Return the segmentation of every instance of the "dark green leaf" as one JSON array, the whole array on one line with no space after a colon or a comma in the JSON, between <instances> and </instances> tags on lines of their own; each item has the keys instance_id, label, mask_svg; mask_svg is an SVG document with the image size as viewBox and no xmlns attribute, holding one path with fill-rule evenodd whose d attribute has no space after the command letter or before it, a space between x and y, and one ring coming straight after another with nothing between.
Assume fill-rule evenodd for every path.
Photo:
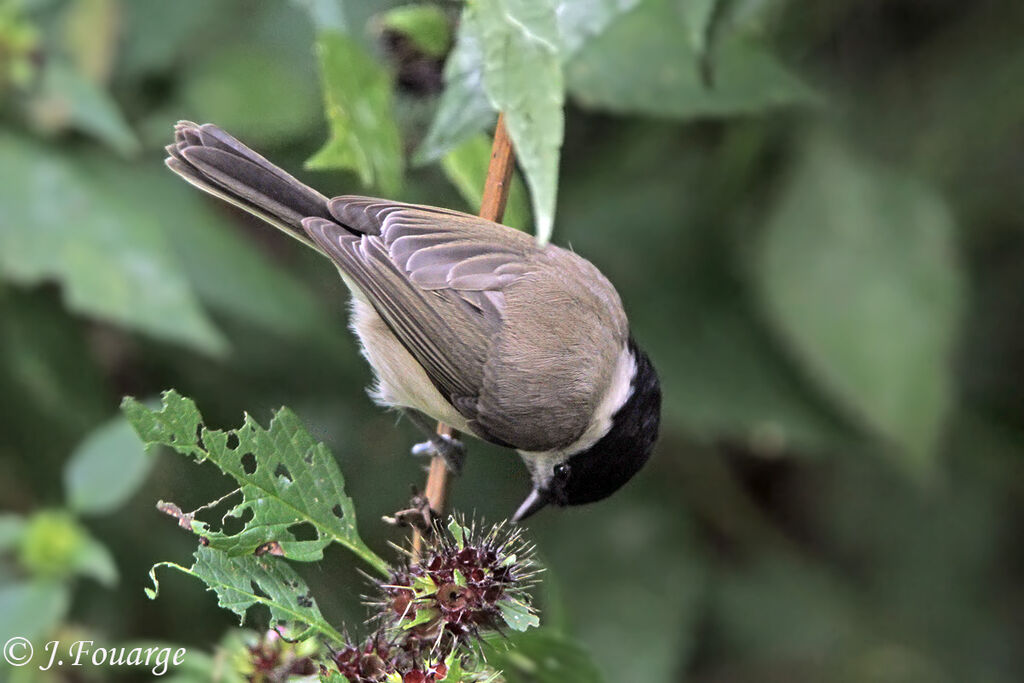
<instances>
[{"instance_id":1,"label":"dark green leaf","mask_svg":"<svg viewBox=\"0 0 1024 683\"><path fill-rule=\"evenodd\" d=\"M629 672L629 681L669 681L686 664L695 648L705 574L698 545L681 508L670 505L664 497L650 495L649 488L647 496L619 494L615 501L586 510L586 520L568 513L559 518L550 518L542 534L552 542L538 544L546 550L545 565L562 582L572 634L588 646L603 672Z\"/></svg>"},{"instance_id":2,"label":"dark green leaf","mask_svg":"<svg viewBox=\"0 0 1024 683\"><path fill-rule=\"evenodd\" d=\"M322 32L317 41L317 49L321 68L326 112L330 127L330 139L323 148L306 162L307 168L320 170L342 168L355 170L364 185L378 187L385 195L397 194L401 183L403 164L401 142L393 111L392 83L389 74L353 39L340 32Z\"/></svg>"},{"instance_id":3,"label":"dark green leaf","mask_svg":"<svg viewBox=\"0 0 1024 683\"><path fill-rule=\"evenodd\" d=\"M188 344L206 352L219 353L225 349L225 341L208 320L168 252L162 232L151 216L137 211L115 189L97 184L54 150L7 135L0 137L0 155L20 171L0 185L0 210L3 216L0 232L0 272L9 279L27 286L55 278L63 284L65 300L70 309L108 320L164 339Z\"/></svg>"},{"instance_id":4,"label":"dark green leaf","mask_svg":"<svg viewBox=\"0 0 1024 683\"><path fill-rule=\"evenodd\" d=\"M218 206L160 166L144 169L110 164L92 169L106 182L121 188L125 196L141 210L146 209L161 226L198 296L219 312L252 322L276 334L306 339L323 331L337 332L337 327L308 288L288 271L273 263L259 248L259 243L225 222L225 215L217 211Z\"/></svg>"},{"instance_id":5,"label":"dark green leaf","mask_svg":"<svg viewBox=\"0 0 1024 683\"><path fill-rule=\"evenodd\" d=\"M488 665L501 671L503 679L509 683L599 683L605 679L587 651L578 643L563 635L546 628L540 628L528 632L511 634L507 640L491 639L487 641L486 654Z\"/></svg>"},{"instance_id":6,"label":"dark green leaf","mask_svg":"<svg viewBox=\"0 0 1024 683\"><path fill-rule=\"evenodd\" d=\"M243 623L250 606L261 605L269 608L272 627L280 626L295 630L294 638L300 640L318 633L336 644L343 641L342 636L325 621L315 600L302 578L283 560L269 556L257 557L251 555L234 557L211 547L199 547L194 554L195 562L189 569L171 562L158 563L149 572L154 587L145 591L152 600L159 594L159 583L156 577L156 569L163 567L172 568L199 579L218 596L218 605L237 614Z\"/></svg>"},{"instance_id":7,"label":"dark green leaf","mask_svg":"<svg viewBox=\"0 0 1024 683\"><path fill-rule=\"evenodd\" d=\"M45 128L61 126L65 124L90 135L105 143L123 156L131 156L139 151L139 143L114 100L102 89L65 62L57 60L48 64L44 71L42 90L38 98L32 102L33 117L37 125Z\"/></svg>"},{"instance_id":8,"label":"dark green leaf","mask_svg":"<svg viewBox=\"0 0 1024 683\"><path fill-rule=\"evenodd\" d=\"M443 57L448 51L451 41L451 31L447 15L440 6L430 4L411 4L390 9L381 16L380 22L383 27L404 35L423 53L432 57Z\"/></svg>"},{"instance_id":9,"label":"dark green leaf","mask_svg":"<svg viewBox=\"0 0 1024 683\"><path fill-rule=\"evenodd\" d=\"M48 634L64 617L70 604L70 593L67 583L43 580L29 580L0 586L0 638L5 644L12 636L18 636L26 639L35 644L38 639Z\"/></svg>"},{"instance_id":10,"label":"dark green leaf","mask_svg":"<svg viewBox=\"0 0 1024 683\"><path fill-rule=\"evenodd\" d=\"M634 8L642 0L555 0L554 4L557 20L563 58L568 59L592 38L601 34L620 15Z\"/></svg>"},{"instance_id":11,"label":"dark green leaf","mask_svg":"<svg viewBox=\"0 0 1024 683\"><path fill-rule=\"evenodd\" d=\"M201 122L212 121L242 139L273 142L300 137L309 133L311 122L316 120L319 107L315 84L311 78L312 74L299 68L307 65L287 53L264 46L257 48L248 43L219 50L186 72L188 77L181 95L193 117Z\"/></svg>"},{"instance_id":12,"label":"dark green leaf","mask_svg":"<svg viewBox=\"0 0 1024 683\"><path fill-rule=\"evenodd\" d=\"M444 70L445 89L441 97L436 114L422 143L414 156L414 163L423 164L438 160L455 148L492 125L495 118L495 112L483 88L483 48L479 34L463 19L458 27L455 46L447 59Z\"/></svg>"},{"instance_id":13,"label":"dark green leaf","mask_svg":"<svg viewBox=\"0 0 1024 683\"><path fill-rule=\"evenodd\" d=\"M916 470L929 464L935 452L933 446L952 397L951 356L959 328L963 280L954 252L953 218L942 198L915 180L856 158L835 140L820 135L813 138L769 219L759 254L757 274L767 310L778 329L819 383L849 414L901 447L905 464Z\"/></svg>"},{"instance_id":14,"label":"dark green leaf","mask_svg":"<svg viewBox=\"0 0 1024 683\"><path fill-rule=\"evenodd\" d=\"M192 521L193 530L209 541L209 547L235 556L252 554L259 550L266 552L265 544L276 544L287 558L302 561L320 560L323 556L323 548L333 542L343 545L380 572L387 576L387 564L363 543L357 533L354 505L344 490L344 478L333 457L323 444L315 442L292 412L284 408L277 412L268 429L263 429L247 414L242 428L227 432L205 428L195 403L170 390L163 395L163 410L153 411L131 398L126 398L121 408L146 444L161 444L202 461L209 460L238 482L243 499L229 511L228 516L241 517L249 511L253 516L236 535L212 530L203 522ZM316 532L316 540L298 541L292 529L307 524Z\"/></svg>"},{"instance_id":15,"label":"dark green leaf","mask_svg":"<svg viewBox=\"0 0 1024 683\"><path fill-rule=\"evenodd\" d=\"M753 38L724 28L710 56L710 72L706 77L702 68L701 55L691 39L680 39L680 34L689 35L691 30L670 0L646 0L642 5L616 22L600 36L589 42L566 67L569 93L583 105L615 112L682 118L731 115L754 112L781 105L806 104L815 101L812 92L802 81L783 67L773 55Z\"/></svg>"},{"instance_id":16,"label":"dark green leaf","mask_svg":"<svg viewBox=\"0 0 1024 683\"><path fill-rule=\"evenodd\" d=\"M91 578L109 588L117 585L119 574L115 561L108 548L91 536L85 534L82 541L73 558L71 566L75 574Z\"/></svg>"},{"instance_id":17,"label":"dark green leaf","mask_svg":"<svg viewBox=\"0 0 1024 683\"><path fill-rule=\"evenodd\" d=\"M118 416L93 431L74 451L64 470L64 481L68 505L77 512L83 514L103 514L123 505L145 478L154 460L146 454L143 445L132 428L122 416Z\"/></svg>"}]
</instances>

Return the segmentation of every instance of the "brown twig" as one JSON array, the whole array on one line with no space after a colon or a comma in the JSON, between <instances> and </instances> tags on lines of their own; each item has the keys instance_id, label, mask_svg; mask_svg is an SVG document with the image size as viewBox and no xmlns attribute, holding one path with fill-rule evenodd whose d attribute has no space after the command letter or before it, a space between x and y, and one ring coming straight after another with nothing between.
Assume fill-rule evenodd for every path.
<instances>
[{"instance_id":1,"label":"brown twig","mask_svg":"<svg viewBox=\"0 0 1024 683\"><path fill-rule=\"evenodd\" d=\"M508 197L514 165L514 152L511 141L504 123L503 115L499 115L495 131L488 171L483 192L479 215L485 219L500 223L504 213ZM442 513L445 505L448 477L448 471L443 458L435 456L431 462L425 492L426 497L431 509L438 514ZM437 423L437 434L454 438L458 433L451 427L443 423ZM414 528L413 543L413 554L419 556L422 543L421 532Z\"/></svg>"}]
</instances>

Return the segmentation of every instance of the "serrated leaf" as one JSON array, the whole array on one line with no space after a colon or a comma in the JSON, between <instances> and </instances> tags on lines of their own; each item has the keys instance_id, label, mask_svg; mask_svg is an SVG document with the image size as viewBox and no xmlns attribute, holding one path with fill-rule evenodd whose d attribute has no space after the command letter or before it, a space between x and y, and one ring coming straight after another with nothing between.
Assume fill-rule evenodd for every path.
<instances>
[{"instance_id":1,"label":"serrated leaf","mask_svg":"<svg viewBox=\"0 0 1024 683\"><path fill-rule=\"evenodd\" d=\"M601 683L605 678L586 649L579 643L546 627L528 632L511 634L508 639L487 638L485 651L488 665L501 671L503 679L509 683Z\"/></svg>"},{"instance_id":2,"label":"serrated leaf","mask_svg":"<svg viewBox=\"0 0 1024 683\"><path fill-rule=\"evenodd\" d=\"M226 347L225 340L206 317L175 263L167 257L168 246L156 222L118 194L118 190L96 183L70 160L51 149L6 134L0 137L0 157L20 171L0 184L0 274L19 284L32 285L49 280L60 281L67 306L77 312L103 319L167 340L184 343L209 353L222 353Z\"/></svg>"},{"instance_id":3,"label":"serrated leaf","mask_svg":"<svg viewBox=\"0 0 1024 683\"><path fill-rule=\"evenodd\" d=\"M236 518L250 512L254 515L237 534L211 530L201 522L192 527L209 541L209 547L235 556L252 554L269 543L277 543L286 558L301 561L313 561L323 558L323 548L333 542L343 545L384 575L388 574L388 564L367 547L357 533L354 504L344 491L345 480L333 457L323 444L315 442L290 410L283 408L275 414L267 430L246 415L242 427L232 431L212 430L205 427L195 403L172 390L164 393L162 410L153 411L128 396L121 408L144 442L168 446L199 461L209 460L238 482L243 500L227 513ZM291 528L304 524L311 526L318 537L314 540L299 541ZM247 466L245 459L251 454L254 462Z\"/></svg>"},{"instance_id":4,"label":"serrated leaf","mask_svg":"<svg viewBox=\"0 0 1024 683\"><path fill-rule=\"evenodd\" d=\"M916 471L928 465L934 453L933 446L952 398L952 350L958 332L964 280L955 257L953 218L943 198L914 179L856 158L837 141L822 134L813 138L770 217L758 252L757 281L773 323L820 385L848 414L898 445L903 462Z\"/></svg>"},{"instance_id":5,"label":"serrated leaf","mask_svg":"<svg viewBox=\"0 0 1024 683\"><path fill-rule=\"evenodd\" d=\"M530 628L539 626L540 622L539 617L531 612L529 606L518 600L510 598L500 600L497 604L503 619L508 626L517 631L525 631Z\"/></svg>"},{"instance_id":6,"label":"serrated leaf","mask_svg":"<svg viewBox=\"0 0 1024 683\"><path fill-rule=\"evenodd\" d=\"M552 233L557 191L559 157L564 131L564 86L557 21L554 9L539 3L535 5L521 3L516 0L498 0L494 2L469 5L464 20L477 32L484 47L483 86L494 108L503 113L506 127L513 142L517 160L530 188L537 241L542 244L549 242Z\"/></svg>"},{"instance_id":7,"label":"serrated leaf","mask_svg":"<svg viewBox=\"0 0 1024 683\"><path fill-rule=\"evenodd\" d=\"M443 171L469 205L474 212L480 207L491 155L492 141L482 133L473 136L445 155L441 163ZM504 216L501 222L506 225L520 229L525 229L529 221L529 211L526 190L518 173L514 173Z\"/></svg>"},{"instance_id":8,"label":"serrated leaf","mask_svg":"<svg viewBox=\"0 0 1024 683\"><path fill-rule=\"evenodd\" d=\"M84 514L102 514L117 508L126 501L144 480L154 460L146 454L143 445L132 428L122 416L118 416L93 431L74 451L64 470L64 483L68 505L77 512Z\"/></svg>"},{"instance_id":9,"label":"serrated leaf","mask_svg":"<svg viewBox=\"0 0 1024 683\"><path fill-rule=\"evenodd\" d=\"M451 32L447 15L441 7L431 4L412 4L392 8L381 15L380 22L383 27L404 35L423 53L432 57L443 57L447 52L451 43Z\"/></svg>"},{"instance_id":10,"label":"serrated leaf","mask_svg":"<svg viewBox=\"0 0 1024 683\"><path fill-rule=\"evenodd\" d=\"M355 170L364 185L377 187L385 194L390 195L398 192L401 183L403 162L400 136L394 116L391 78L385 69L379 64L353 39L341 33L328 31L320 34L317 41L317 51L320 62L326 114L330 127L330 138L323 148L306 162L306 168L320 170L344 168Z\"/></svg>"},{"instance_id":11,"label":"serrated leaf","mask_svg":"<svg viewBox=\"0 0 1024 683\"><path fill-rule=\"evenodd\" d=\"M286 626L297 631L296 640L303 640L317 632L335 643L343 642L342 636L325 621L315 600L302 578L283 560L269 556L230 556L211 547L199 547L194 554L195 561L190 569L172 562L157 563L149 572L154 587L145 591L152 600L159 595L159 584L155 571L162 567L169 567L199 579L218 596L218 605L237 614L243 624L249 609L257 604L269 608L271 626Z\"/></svg>"},{"instance_id":12,"label":"serrated leaf","mask_svg":"<svg viewBox=\"0 0 1024 683\"><path fill-rule=\"evenodd\" d=\"M753 38L723 27L710 58L709 71L704 68L703 55L692 40L680 40L680 34L688 34L692 31L670 0L647 0L589 43L565 67L569 93L584 106L622 113L682 118L731 115L755 112L776 106L814 103L816 99L810 88L780 63L766 47Z\"/></svg>"}]
</instances>

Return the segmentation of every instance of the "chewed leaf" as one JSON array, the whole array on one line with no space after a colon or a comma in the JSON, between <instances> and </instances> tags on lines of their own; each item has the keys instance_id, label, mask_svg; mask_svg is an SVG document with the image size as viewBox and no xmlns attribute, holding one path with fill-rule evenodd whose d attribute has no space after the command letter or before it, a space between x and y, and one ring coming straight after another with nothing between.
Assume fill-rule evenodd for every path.
<instances>
[{"instance_id":1,"label":"chewed leaf","mask_svg":"<svg viewBox=\"0 0 1024 683\"><path fill-rule=\"evenodd\" d=\"M129 397L122 403L122 410L145 443L168 446L199 461L209 460L238 482L243 499L227 514L236 518L251 513L242 530L234 534L212 530L205 523L195 522L190 525L208 542L211 549L222 550L230 556L280 554L292 560L313 561L323 558L323 548L334 541L348 548L385 576L388 564L365 545L357 532L354 506L344 489L344 478L333 457L323 444L316 443L289 409L280 409L272 420L269 429L263 428L247 415L240 429L228 431L206 429L194 402L172 391L164 392L162 410L151 410ZM301 526L311 527L317 538L299 541L294 532Z\"/></svg>"},{"instance_id":2,"label":"chewed leaf","mask_svg":"<svg viewBox=\"0 0 1024 683\"><path fill-rule=\"evenodd\" d=\"M154 587L145 589L149 598L155 600L160 590L155 571L161 567L169 567L199 579L218 596L218 605L237 614L243 622L249 609L255 605L265 605L270 611L271 626L288 629L290 638L301 640L318 632L335 643L343 642L342 636L325 621L316 602L306 584L286 562L272 557L257 557L253 556L231 557L210 547L199 547L194 555L195 561L191 568L187 568L172 562L160 562L149 571Z\"/></svg>"}]
</instances>

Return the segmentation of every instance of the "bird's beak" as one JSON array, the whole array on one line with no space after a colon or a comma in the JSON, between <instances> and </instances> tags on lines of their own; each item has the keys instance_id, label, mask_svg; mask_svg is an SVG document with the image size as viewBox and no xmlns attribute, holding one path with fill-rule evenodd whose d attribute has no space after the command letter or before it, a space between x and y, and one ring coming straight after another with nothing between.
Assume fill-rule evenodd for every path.
<instances>
[{"instance_id":1,"label":"bird's beak","mask_svg":"<svg viewBox=\"0 0 1024 683\"><path fill-rule=\"evenodd\" d=\"M519 507L512 518L514 522L520 522L531 516L548 505L549 501L548 495L535 487Z\"/></svg>"}]
</instances>

